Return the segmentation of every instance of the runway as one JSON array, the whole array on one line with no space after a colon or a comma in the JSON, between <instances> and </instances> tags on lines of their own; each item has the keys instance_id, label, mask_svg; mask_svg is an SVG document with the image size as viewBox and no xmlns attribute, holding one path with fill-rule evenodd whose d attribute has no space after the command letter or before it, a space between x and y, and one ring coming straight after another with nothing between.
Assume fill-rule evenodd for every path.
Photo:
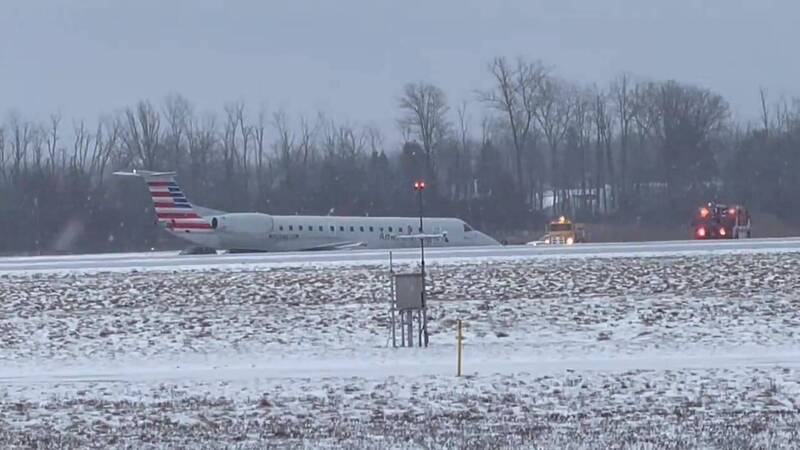
<instances>
[{"instance_id":1,"label":"runway","mask_svg":"<svg viewBox=\"0 0 800 450\"><path fill-rule=\"evenodd\" d=\"M10 257L0 258L0 273L43 272L153 270L181 270L186 269L233 268L244 269L255 266L278 267L313 265L364 265L389 264L389 250L368 249L319 252L303 252L201 255L179 255L177 251L163 252L20 257ZM619 243L595 243L566 246L502 246L426 249L426 263L453 263L486 260L556 258L661 257L707 254L785 252L800 252L800 238L772 238L720 241L674 241ZM419 249L392 249L392 259L397 262L411 262L419 259Z\"/></svg>"}]
</instances>

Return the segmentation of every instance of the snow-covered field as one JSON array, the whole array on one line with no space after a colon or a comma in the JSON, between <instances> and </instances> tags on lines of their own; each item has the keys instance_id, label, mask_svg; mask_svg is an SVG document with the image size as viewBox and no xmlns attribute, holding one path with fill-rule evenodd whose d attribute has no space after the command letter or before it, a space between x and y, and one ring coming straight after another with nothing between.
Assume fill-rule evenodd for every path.
<instances>
[{"instance_id":1,"label":"snow-covered field","mask_svg":"<svg viewBox=\"0 0 800 450\"><path fill-rule=\"evenodd\" d=\"M388 344L388 276L385 265L243 268L93 273L0 273L0 446L63 448L377 448L796 448L800 434L800 253L767 252L744 254L474 261L453 260L428 266L432 278L431 345L428 349L392 349ZM455 378L455 320L465 321L465 377Z\"/></svg>"}]
</instances>

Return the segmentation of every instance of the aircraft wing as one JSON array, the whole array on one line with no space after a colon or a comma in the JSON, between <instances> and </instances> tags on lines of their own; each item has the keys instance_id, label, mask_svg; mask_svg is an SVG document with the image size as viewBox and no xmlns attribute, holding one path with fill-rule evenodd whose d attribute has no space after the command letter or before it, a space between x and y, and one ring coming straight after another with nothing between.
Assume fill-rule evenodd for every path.
<instances>
[{"instance_id":1,"label":"aircraft wing","mask_svg":"<svg viewBox=\"0 0 800 450\"><path fill-rule=\"evenodd\" d=\"M304 249L304 251L311 251L334 250L341 250L365 247L367 243L361 242L338 242L336 243L326 244L319 246L312 247Z\"/></svg>"},{"instance_id":2,"label":"aircraft wing","mask_svg":"<svg viewBox=\"0 0 800 450\"><path fill-rule=\"evenodd\" d=\"M447 236L446 233L431 234L420 233L416 234L402 235L397 235L393 236L393 239L402 240L408 240L429 239L433 240L440 239L446 239Z\"/></svg>"}]
</instances>

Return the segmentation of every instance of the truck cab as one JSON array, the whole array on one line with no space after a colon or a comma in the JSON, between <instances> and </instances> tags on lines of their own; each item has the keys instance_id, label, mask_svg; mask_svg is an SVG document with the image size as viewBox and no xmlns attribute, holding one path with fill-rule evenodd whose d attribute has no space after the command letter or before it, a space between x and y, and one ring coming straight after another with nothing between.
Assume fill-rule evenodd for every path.
<instances>
[{"instance_id":1,"label":"truck cab","mask_svg":"<svg viewBox=\"0 0 800 450\"><path fill-rule=\"evenodd\" d=\"M560 216L559 218L552 221L547 225L546 233L542 240L546 244L560 244L573 245L571 244L586 242L586 232L583 225L574 223L564 216Z\"/></svg>"},{"instance_id":2,"label":"truck cab","mask_svg":"<svg viewBox=\"0 0 800 450\"><path fill-rule=\"evenodd\" d=\"M709 202L708 204L699 208L692 222L693 233L694 239L700 240L717 239L728 239L751 238L751 220L749 211L741 205L731 205L731 206Z\"/></svg>"}]
</instances>

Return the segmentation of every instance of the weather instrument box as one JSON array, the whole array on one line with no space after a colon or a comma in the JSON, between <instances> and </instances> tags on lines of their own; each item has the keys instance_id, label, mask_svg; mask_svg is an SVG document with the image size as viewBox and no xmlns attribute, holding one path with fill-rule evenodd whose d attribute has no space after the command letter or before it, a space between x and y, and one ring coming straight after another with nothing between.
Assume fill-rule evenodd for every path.
<instances>
[{"instance_id":1,"label":"weather instrument box","mask_svg":"<svg viewBox=\"0 0 800 450\"><path fill-rule=\"evenodd\" d=\"M418 310L423 308L422 302L423 282L422 273L403 273L403 274L394 274L395 284L396 308L401 311L410 310Z\"/></svg>"}]
</instances>

